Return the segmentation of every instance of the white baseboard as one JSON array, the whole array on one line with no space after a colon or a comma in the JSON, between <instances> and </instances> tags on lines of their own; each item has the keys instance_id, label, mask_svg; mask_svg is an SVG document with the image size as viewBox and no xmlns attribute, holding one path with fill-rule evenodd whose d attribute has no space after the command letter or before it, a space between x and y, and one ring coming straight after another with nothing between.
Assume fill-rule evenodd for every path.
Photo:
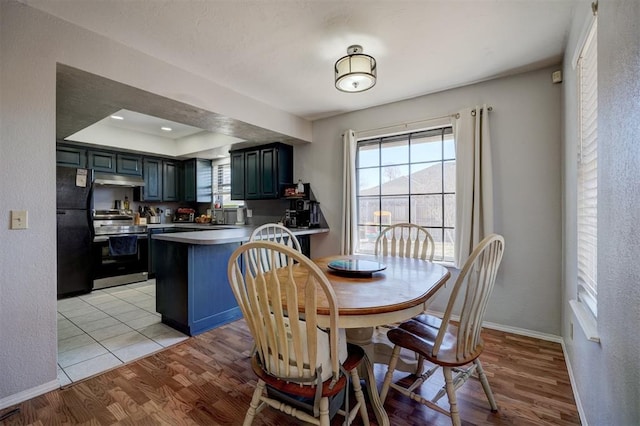
<instances>
[{"instance_id":1,"label":"white baseboard","mask_svg":"<svg viewBox=\"0 0 640 426\"><path fill-rule=\"evenodd\" d=\"M49 382L43 384L7 397L0 399L0 410L22 402L27 400L38 396L53 390L61 388L58 379L56 379Z\"/></svg>"},{"instance_id":2,"label":"white baseboard","mask_svg":"<svg viewBox=\"0 0 640 426\"><path fill-rule=\"evenodd\" d=\"M496 330L529 337L536 338L543 340L562 344L563 340L561 336L550 334L514 327L488 322L484 321L483 326L485 328L492 329Z\"/></svg>"},{"instance_id":3,"label":"white baseboard","mask_svg":"<svg viewBox=\"0 0 640 426\"><path fill-rule=\"evenodd\" d=\"M576 404L576 406L581 423L584 426L588 426L584 410L578 393L577 392L577 387L566 348L564 340L561 336L555 335L498 324L484 321L483 327L496 330L539 339L559 343L562 349L564 358L569 376L572 390ZM427 310L428 313L440 317L444 316L442 312L431 311ZM453 321L459 321L459 316L452 316Z\"/></svg>"},{"instance_id":4,"label":"white baseboard","mask_svg":"<svg viewBox=\"0 0 640 426\"><path fill-rule=\"evenodd\" d=\"M525 336L558 343L563 343L563 340L561 336L550 334L509 326L484 321L482 327L524 336ZM441 318L445 314L442 312L427 310L427 313ZM455 321L459 321L459 316L453 315L450 317Z\"/></svg>"}]
</instances>

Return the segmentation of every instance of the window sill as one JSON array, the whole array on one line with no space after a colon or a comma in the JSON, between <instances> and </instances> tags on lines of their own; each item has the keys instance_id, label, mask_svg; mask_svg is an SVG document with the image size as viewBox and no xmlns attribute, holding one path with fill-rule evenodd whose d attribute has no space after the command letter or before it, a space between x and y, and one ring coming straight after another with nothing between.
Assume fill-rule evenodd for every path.
<instances>
[{"instance_id":1,"label":"window sill","mask_svg":"<svg viewBox=\"0 0 640 426\"><path fill-rule=\"evenodd\" d=\"M591 313L588 307L577 300L570 300L569 303L571 308L578 323L579 324L588 340L593 342L600 343L600 339L597 328L597 322L595 317Z\"/></svg>"}]
</instances>

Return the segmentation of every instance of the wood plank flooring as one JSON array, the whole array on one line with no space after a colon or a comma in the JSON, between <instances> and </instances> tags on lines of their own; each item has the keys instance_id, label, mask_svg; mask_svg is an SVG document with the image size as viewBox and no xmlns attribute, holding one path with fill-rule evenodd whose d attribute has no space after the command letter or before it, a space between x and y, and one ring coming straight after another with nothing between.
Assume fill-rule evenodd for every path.
<instances>
[{"instance_id":1,"label":"wood plank flooring","mask_svg":"<svg viewBox=\"0 0 640 426\"><path fill-rule=\"evenodd\" d=\"M255 385L255 377L251 371L249 359L252 342L245 323L241 320L195 337L163 351L89 379L79 382L0 411L0 417L17 407L20 411L1 422L1 426L62 424L85 425L241 425ZM491 330L484 330L485 350L481 357L499 408L498 413L491 413L480 384L476 379L471 379L457 391L460 412L463 425L573 425L580 424L560 344ZM391 390L385 406L393 426L420 425L451 425L449 418L414 402ZM268 408L260 413L254 424L279 426L297 424L289 417ZM386 365L375 365L376 375L380 383L386 371ZM422 391L428 395L438 387L438 383L423 385ZM342 418L337 415L332 424L341 424ZM439 402L448 409L446 397ZM396 373L396 379L402 379L403 373ZM437 373L437 379L441 382L441 373ZM355 424L361 424L358 416Z\"/></svg>"}]
</instances>

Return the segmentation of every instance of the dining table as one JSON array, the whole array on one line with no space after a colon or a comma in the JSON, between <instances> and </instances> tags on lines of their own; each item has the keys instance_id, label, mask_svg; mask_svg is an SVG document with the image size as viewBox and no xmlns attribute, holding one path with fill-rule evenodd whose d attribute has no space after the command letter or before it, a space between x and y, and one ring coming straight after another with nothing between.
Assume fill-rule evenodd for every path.
<instances>
[{"instance_id":1,"label":"dining table","mask_svg":"<svg viewBox=\"0 0 640 426\"><path fill-rule=\"evenodd\" d=\"M444 286L450 276L448 269L442 265L430 261L406 257L363 255L343 255L313 259L314 263L324 272L331 284L336 296L338 308L338 326L345 329L348 342L362 346L366 354L362 367L362 376L366 382L370 403L379 425L389 425L389 419L380 399L374 374L373 363L388 363L392 347L386 342L375 341L374 332L377 327L407 320L423 312L439 290ZM329 311L318 301L318 326L328 327ZM408 362L405 371L416 366Z\"/></svg>"}]
</instances>

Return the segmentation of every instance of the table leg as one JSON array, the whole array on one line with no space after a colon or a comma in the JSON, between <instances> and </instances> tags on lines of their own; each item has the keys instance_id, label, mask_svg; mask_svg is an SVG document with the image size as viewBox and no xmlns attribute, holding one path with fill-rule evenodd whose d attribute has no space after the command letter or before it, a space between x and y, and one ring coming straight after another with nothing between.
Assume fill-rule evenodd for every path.
<instances>
[{"instance_id":1,"label":"table leg","mask_svg":"<svg viewBox=\"0 0 640 426\"><path fill-rule=\"evenodd\" d=\"M375 353L375 349L372 340L373 332L373 328L346 329L347 340L351 343L361 346L365 352L365 356L364 361L361 365L360 372L361 377L365 380L371 406L376 418L378 425L382 426L386 426L390 425L389 419L380 399L376 381L374 374L372 360Z\"/></svg>"}]
</instances>

